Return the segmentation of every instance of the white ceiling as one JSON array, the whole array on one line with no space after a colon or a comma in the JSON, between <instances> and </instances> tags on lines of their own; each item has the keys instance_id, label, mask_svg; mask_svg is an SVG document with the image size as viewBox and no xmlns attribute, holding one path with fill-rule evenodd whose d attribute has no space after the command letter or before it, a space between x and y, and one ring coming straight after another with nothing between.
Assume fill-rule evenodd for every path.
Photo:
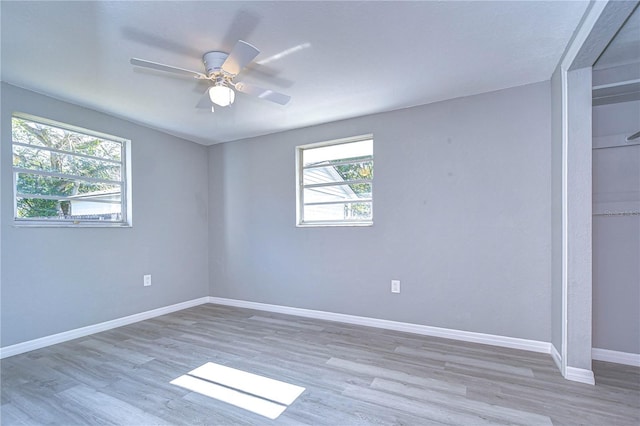
<instances>
[{"instance_id":1,"label":"white ceiling","mask_svg":"<svg viewBox=\"0 0 640 426\"><path fill-rule=\"evenodd\" d=\"M152 127L199 143L207 145L511 87L549 79L586 8L589 1L556 1L338 2L132 2L101 1L87 2L1 2L1 77L3 81ZM128 59L136 57L203 72L202 54L211 50L229 51L239 38L262 50L255 63L237 78L291 95L293 100L285 107L239 94L231 108L217 108L215 113L194 108L207 86L203 82L162 72L132 67Z\"/></svg>"}]
</instances>

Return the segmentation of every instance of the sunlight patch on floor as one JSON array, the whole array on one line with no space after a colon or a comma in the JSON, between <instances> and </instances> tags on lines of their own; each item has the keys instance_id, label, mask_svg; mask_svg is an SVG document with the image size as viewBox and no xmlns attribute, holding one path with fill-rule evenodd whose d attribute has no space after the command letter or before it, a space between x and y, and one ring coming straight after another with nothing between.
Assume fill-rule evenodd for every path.
<instances>
[{"instance_id":1,"label":"sunlight patch on floor","mask_svg":"<svg viewBox=\"0 0 640 426\"><path fill-rule=\"evenodd\" d=\"M170 382L170 383L215 399L231 404L271 419L275 419L304 392L305 388L232 368L222 365L209 362Z\"/></svg>"}]
</instances>

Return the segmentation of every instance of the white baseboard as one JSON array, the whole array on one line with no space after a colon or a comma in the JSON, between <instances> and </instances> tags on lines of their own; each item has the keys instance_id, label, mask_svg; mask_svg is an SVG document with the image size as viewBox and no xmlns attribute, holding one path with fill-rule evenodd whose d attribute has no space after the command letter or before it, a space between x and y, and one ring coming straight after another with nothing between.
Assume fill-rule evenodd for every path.
<instances>
[{"instance_id":1,"label":"white baseboard","mask_svg":"<svg viewBox=\"0 0 640 426\"><path fill-rule=\"evenodd\" d=\"M0 348L0 359L56 344L163 315L206 303L211 303L312 318L366 326L430 336L483 344L550 354L556 364L560 366L560 357L557 350L551 343L525 339L458 330L358 316L314 310L215 297L203 297L89 326L84 327ZM593 375L591 371L568 367L566 379L589 383L593 383Z\"/></svg>"},{"instance_id":2,"label":"white baseboard","mask_svg":"<svg viewBox=\"0 0 640 426\"><path fill-rule=\"evenodd\" d=\"M565 379L592 385L596 384L595 383L594 375L592 370L590 370L579 368L567 366L565 374Z\"/></svg>"},{"instance_id":3,"label":"white baseboard","mask_svg":"<svg viewBox=\"0 0 640 426\"><path fill-rule=\"evenodd\" d=\"M89 335L141 321L199 305L204 304L209 302L209 297L204 297L195 299L156 309L88 326L16 344L0 348L0 359L27 352Z\"/></svg>"},{"instance_id":4,"label":"white baseboard","mask_svg":"<svg viewBox=\"0 0 640 426\"><path fill-rule=\"evenodd\" d=\"M640 367L640 354L622 352L598 348L592 348L592 359L594 360L603 361L627 365L631 366Z\"/></svg>"},{"instance_id":5,"label":"white baseboard","mask_svg":"<svg viewBox=\"0 0 640 426\"><path fill-rule=\"evenodd\" d=\"M564 375L565 379L582 383L593 385L595 384L595 381L593 371L584 369L567 366ZM551 355L557 368L562 372L562 358L556 347L551 343Z\"/></svg>"},{"instance_id":6,"label":"white baseboard","mask_svg":"<svg viewBox=\"0 0 640 426\"><path fill-rule=\"evenodd\" d=\"M450 329L365 317L322 311L267 304L262 303L216 297L209 297L210 303L258 310L292 315L373 327L430 336L510 348L550 354L551 350L551 343L496 335Z\"/></svg>"},{"instance_id":7,"label":"white baseboard","mask_svg":"<svg viewBox=\"0 0 640 426\"><path fill-rule=\"evenodd\" d=\"M558 370L562 371L562 359L560 354L555 346L556 345L550 344L550 353L555 364L558 369Z\"/></svg>"}]
</instances>

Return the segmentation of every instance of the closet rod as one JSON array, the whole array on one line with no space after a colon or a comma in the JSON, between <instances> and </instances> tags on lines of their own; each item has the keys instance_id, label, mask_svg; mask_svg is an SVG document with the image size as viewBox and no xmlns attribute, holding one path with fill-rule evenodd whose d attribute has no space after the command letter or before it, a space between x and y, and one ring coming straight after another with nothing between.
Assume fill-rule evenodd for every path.
<instances>
[{"instance_id":1,"label":"closet rod","mask_svg":"<svg viewBox=\"0 0 640 426\"><path fill-rule=\"evenodd\" d=\"M596 150L604 149L617 148L634 146L639 146L640 144L640 143L635 143L631 144L619 145L612 146L598 147L594 147L591 149Z\"/></svg>"},{"instance_id":2,"label":"closet rod","mask_svg":"<svg viewBox=\"0 0 640 426\"><path fill-rule=\"evenodd\" d=\"M627 137L626 140L627 142L640 138L640 131L637 132Z\"/></svg>"}]
</instances>

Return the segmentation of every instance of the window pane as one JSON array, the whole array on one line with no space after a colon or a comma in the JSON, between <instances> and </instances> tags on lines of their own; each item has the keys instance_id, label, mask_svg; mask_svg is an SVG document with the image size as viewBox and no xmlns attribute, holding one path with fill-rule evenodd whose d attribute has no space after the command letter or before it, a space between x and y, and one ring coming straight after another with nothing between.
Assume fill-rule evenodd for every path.
<instances>
[{"instance_id":1,"label":"window pane","mask_svg":"<svg viewBox=\"0 0 640 426\"><path fill-rule=\"evenodd\" d=\"M303 150L303 165L305 166L338 160L353 159L364 157L373 157L373 140L369 139L361 141L339 144L315 148L308 148Z\"/></svg>"},{"instance_id":2,"label":"window pane","mask_svg":"<svg viewBox=\"0 0 640 426\"><path fill-rule=\"evenodd\" d=\"M361 203L345 203L325 205L320 205L304 206L304 222L323 221L364 221L372 219L372 207L370 202L365 202Z\"/></svg>"},{"instance_id":3,"label":"window pane","mask_svg":"<svg viewBox=\"0 0 640 426\"><path fill-rule=\"evenodd\" d=\"M325 186L313 188L304 188L304 204L319 202L329 202L338 201L357 200L363 198L369 199L372 196L371 183L360 183L356 184L348 184Z\"/></svg>"},{"instance_id":4,"label":"window pane","mask_svg":"<svg viewBox=\"0 0 640 426\"><path fill-rule=\"evenodd\" d=\"M121 204L78 199L79 200L60 200L29 198L23 198L19 197L17 200L17 218L24 219L50 219L76 221L81 220L114 221L121 221Z\"/></svg>"},{"instance_id":5,"label":"window pane","mask_svg":"<svg viewBox=\"0 0 640 426\"><path fill-rule=\"evenodd\" d=\"M30 145L47 147L60 150L80 153L116 161L120 161L122 152L122 143L103 139L95 136L80 133L66 129L57 128L52 126L35 122L17 117L12 117L12 133L13 141Z\"/></svg>"},{"instance_id":6,"label":"window pane","mask_svg":"<svg viewBox=\"0 0 640 426\"><path fill-rule=\"evenodd\" d=\"M130 195L126 192L129 186L126 180L128 173L125 155L130 141L67 125L33 117L35 122L28 116L17 113L12 116L12 152L15 209L15 223L41 226L39 220L55 226L57 222L69 224L104 222L113 222L119 225L130 225L130 218L126 216L130 205Z\"/></svg>"},{"instance_id":7,"label":"window pane","mask_svg":"<svg viewBox=\"0 0 640 426\"><path fill-rule=\"evenodd\" d=\"M373 179L373 161L363 162L322 167L316 167L303 170L303 184L306 185L320 183L337 182L368 179L367 180Z\"/></svg>"},{"instance_id":8,"label":"window pane","mask_svg":"<svg viewBox=\"0 0 640 426\"><path fill-rule=\"evenodd\" d=\"M71 179L24 173L18 173L16 181L17 194L27 194L51 196L72 197L85 197L110 196L115 193L119 198L121 190L120 185L88 182L75 179Z\"/></svg>"},{"instance_id":9,"label":"window pane","mask_svg":"<svg viewBox=\"0 0 640 426\"><path fill-rule=\"evenodd\" d=\"M373 141L370 135L359 138L352 138L320 144L297 147L298 151L298 226L308 224L312 226L333 225L372 225L372 204L373 200L372 185L374 172Z\"/></svg>"},{"instance_id":10,"label":"window pane","mask_svg":"<svg viewBox=\"0 0 640 426\"><path fill-rule=\"evenodd\" d=\"M121 181L121 165L95 159L77 156L72 154L64 154L30 147L18 146L13 146L13 166L20 168L55 172L80 176L84 176L108 180Z\"/></svg>"}]
</instances>

